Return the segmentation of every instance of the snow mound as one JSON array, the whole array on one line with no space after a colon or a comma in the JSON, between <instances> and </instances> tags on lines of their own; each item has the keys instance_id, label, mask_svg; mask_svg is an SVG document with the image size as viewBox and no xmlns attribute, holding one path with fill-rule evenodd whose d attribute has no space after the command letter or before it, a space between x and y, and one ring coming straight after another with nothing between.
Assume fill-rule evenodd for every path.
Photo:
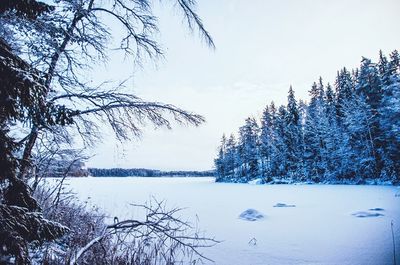
<instances>
[{"instance_id":1,"label":"snow mound","mask_svg":"<svg viewBox=\"0 0 400 265\"><path fill-rule=\"evenodd\" d=\"M400 191L398 191L395 195L395 197L400 197Z\"/></svg>"},{"instance_id":2,"label":"snow mound","mask_svg":"<svg viewBox=\"0 0 400 265\"><path fill-rule=\"evenodd\" d=\"M272 184L292 184L294 183L293 179L287 178L273 178L271 182L269 183Z\"/></svg>"},{"instance_id":3,"label":"snow mound","mask_svg":"<svg viewBox=\"0 0 400 265\"><path fill-rule=\"evenodd\" d=\"M248 184L257 185L261 185L265 183L263 179L262 178L258 178L253 180L248 181Z\"/></svg>"},{"instance_id":4,"label":"snow mound","mask_svg":"<svg viewBox=\"0 0 400 265\"><path fill-rule=\"evenodd\" d=\"M383 214L379 213L363 212L362 211L360 212L353 213L353 216L361 218L371 217L375 217L384 216Z\"/></svg>"},{"instance_id":5,"label":"snow mound","mask_svg":"<svg viewBox=\"0 0 400 265\"><path fill-rule=\"evenodd\" d=\"M239 218L243 220L250 221L255 221L260 220L264 218L264 215L256 210L254 209L247 209L239 215Z\"/></svg>"},{"instance_id":6,"label":"snow mound","mask_svg":"<svg viewBox=\"0 0 400 265\"><path fill-rule=\"evenodd\" d=\"M280 208L289 207L296 207L296 205L287 204L283 203L278 203L273 206L274 207L282 207Z\"/></svg>"},{"instance_id":7,"label":"snow mound","mask_svg":"<svg viewBox=\"0 0 400 265\"><path fill-rule=\"evenodd\" d=\"M370 211L385 211L383 210L385 209L381 208L377 207L379 208L372 208L368 210Z\"/></svg>"}]
</instances>

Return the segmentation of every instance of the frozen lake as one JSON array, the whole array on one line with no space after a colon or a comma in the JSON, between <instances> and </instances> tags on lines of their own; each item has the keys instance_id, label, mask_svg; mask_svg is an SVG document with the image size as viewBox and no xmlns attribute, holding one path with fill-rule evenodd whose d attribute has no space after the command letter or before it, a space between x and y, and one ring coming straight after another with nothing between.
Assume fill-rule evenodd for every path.
<instances>
[{"instance_id":1,"label":"frozen lake","mask_svg":"<svg viewBox=\"0 0 400 265\"><path fill-rule=\"evenodd\" d=\"M99 206L111 216L118 216L120 220L126 217L134 217L139 214L129 203L142 204L153 196L159 200L166 200L168 207L184 207L184 219L199 218L199 227L209 235L224 241L213 248L204 249L203 253L218 264L227 265L287 264L362 265L393 265L393 246L391 230L391 223L393 219L396 242L397 263L400 264L400 196L394 196L400 191L398 187L384 186L322 185L259 185L214 183L214 178L76 178L67 180L71 187L81 199ZM262 219L257 221L248 221L237 218L246 209L254 209L266 216ZM358 217L354 215L361 212L372 213L376 217ZM278 203L285 203L296 207L273 207ZM257 244L249 244L250 241Z\"/></svg>"}]
</instances>

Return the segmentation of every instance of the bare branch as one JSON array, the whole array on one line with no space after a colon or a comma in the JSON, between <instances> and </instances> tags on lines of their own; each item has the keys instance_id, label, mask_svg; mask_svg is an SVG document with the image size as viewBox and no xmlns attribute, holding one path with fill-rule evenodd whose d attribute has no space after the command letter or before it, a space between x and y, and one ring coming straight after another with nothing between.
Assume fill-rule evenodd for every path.
<instances>
[{"instance_id":1,"label":"bare branch","mask_svg":"<svg viewBox=\"0 0 400 265\"><path fill-rule=\"evenodd\" d=\"M96 237L79 250L71 261L70 265L76 264L83 254L96 244L100 243L103 239L112 236L115 238L118 250L126 255L128 260L134 259L135 253L139 250L146 252L156 249L158 253L146 253L152 255L153 262L164 260L167 265L171 259L175 260L188 258L187 262L191 261L195 255L200 260L205 260L212 261L201 253L199 249L213 246L221 242L205 236L199 236L199 231L193 229L190 223L182 221L180 218L174 216L182 210L178 208L166 209L164 201L159 202L153 198L153 201L148 204L142 205L132 205L138 207L146 211L145 217L143 221L137 220L130 220L118 221L114 224L108 225L101 235ZM138 239L143 242L137 242Z\"/></svg>"}]
</instances>

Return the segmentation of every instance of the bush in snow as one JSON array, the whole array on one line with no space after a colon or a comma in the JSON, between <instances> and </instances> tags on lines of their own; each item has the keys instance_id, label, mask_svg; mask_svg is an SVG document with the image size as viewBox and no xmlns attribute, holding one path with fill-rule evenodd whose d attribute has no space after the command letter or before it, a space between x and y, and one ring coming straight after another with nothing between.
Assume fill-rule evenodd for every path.
<instances>
[{"instance_id":1,"label":"bush in snow","mask_svg":"<svg viewBox=\"0 0 400 265\"><path fill-rule=\"evenodd\" d=\"M58 190L41 185L35 190L35 196L43 207L43 212L46 218L53 220L70 228L70 232L64 237L53 243L48 243L37 248L31 247L31 257L38 264L149 264L174 264L178 262L195 262L208 259L200 253L200 248L213 246L217 241L202 235L188 223L176 217L181 210L180 208L167 209L164 203L155 201L142 205L136 205L144 210L142 219L118 220L117 216L112 220L98 209L81 202L70 192L58 192L63 188L57 185Z\"/></svg>"}]
</instances>

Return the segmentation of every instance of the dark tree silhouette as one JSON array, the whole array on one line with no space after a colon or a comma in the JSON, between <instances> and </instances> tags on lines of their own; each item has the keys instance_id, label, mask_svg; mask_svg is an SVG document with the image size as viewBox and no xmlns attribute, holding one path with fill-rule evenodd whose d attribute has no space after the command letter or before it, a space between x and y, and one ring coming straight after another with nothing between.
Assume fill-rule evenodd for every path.
<instances>
[{"instance_id":1,"label":"dark tree silhouette","mask_svg":"<svg viewBox=\"0 0 400 265\"><path fill-rule=\"evenodd\" d=\"M108 61L107 55L113 35L105 23L105 18L109 17L126 34L120 38L119 50L126 55L134 57L137 64L146 56L153 60L163 54L162 50L153 35L158 31L157 19L152 10L152 0L112 0L100 1L62 0L41 2L33 0L6 0L0 2L0 164L0 176L0 258L5 261L11 256L16 257L16 264L29 264L28 243L33 241L42 242L54 239L64 234L69 229L56 223L52 223L41 216L39 205L32 196L26 180L34 174L31 170L35 162L31 159L38 139L42 141L56 138L59 145L70 144L74 135L79 135L88 145L100 136L99 123L109 125L119 140L127 140L138 136L147 121L158 127L163 126L171 129L171 120L184 124L198 125L204 121L202 116L181 109L173 105L142 100L124 89L124 82L112 83L102 79L95 85L90 85L84 76L95 63ZM213 47L213 42L194 9L196 4L194 0L176 0L175 4L182 13L190 29L198 29L207 44Z\"/></svg>"}]
</instances>

